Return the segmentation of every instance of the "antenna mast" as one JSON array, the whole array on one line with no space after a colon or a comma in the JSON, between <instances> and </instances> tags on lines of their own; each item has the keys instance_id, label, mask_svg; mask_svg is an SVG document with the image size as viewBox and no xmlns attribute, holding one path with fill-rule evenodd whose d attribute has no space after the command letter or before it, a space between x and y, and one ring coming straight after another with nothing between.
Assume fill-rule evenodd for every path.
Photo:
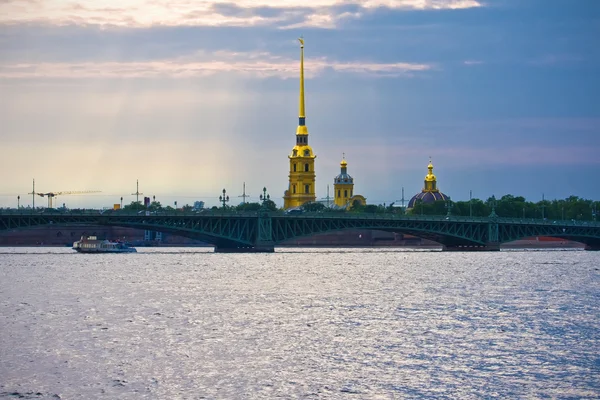
<instances>
[{"instance_id":1,"label":"antenna mast","mask_svg":"<svg viewBox=\"0 0 600 400\"><path fill-rule=\"evenodd\" d=\"M239 196L237 196L243 198L243 204L247 203L246 202L246 197L250 198L250 195L246 194L245 189L245 181L243 184L243 194Z\"/></svg>"},{"instance_id":2,"label":"antenna mast","mask_svg":"<svg viewBox=\"0 0 600 400\"><path fill-rule=\"evenodd\" d=\"M321 199L325 199L327 202L327 207L330 208L331 206L330 202L329 187L329 183L327 186L327 196L324 198Z\"/></svg>"},{"instance_id":3,"label":"antenna mast","mask_svg":"<svg viewBox=\"0 0 600 400\"><path fill-rule=\"evenodd\" d=\"M400 201L401 201L401 206L403 214L405 211L405 202L404 191L404 187L402 187L402 197ZM397 199L396 201L398 201Z\"/></svg>"},{"instance_id":4,"label":"antenna mast","mask_svg":"<svg viewBox=\"0 0 600 400\"><path fill-rule=\"evenodd\" d=\"M32 207L35 211L35 196L37 193L35 191L35 179L33 179L33 189L31 193L27 193L30 194L32 194L33 203Z\"/></svg>"},{"instance_id":5,"label":"antenna mast","mask_svg":"<svg viewBox=\"0 0 600 400\"><path fill-rule=\"evenodd\" d=\"M139 195L143 195L143 193L140 193L139 190L139 180L136 180L136 192L134 193L132 193L132 195L136 195L136 202L139 203Z\"/></svg>"}]
</instances>

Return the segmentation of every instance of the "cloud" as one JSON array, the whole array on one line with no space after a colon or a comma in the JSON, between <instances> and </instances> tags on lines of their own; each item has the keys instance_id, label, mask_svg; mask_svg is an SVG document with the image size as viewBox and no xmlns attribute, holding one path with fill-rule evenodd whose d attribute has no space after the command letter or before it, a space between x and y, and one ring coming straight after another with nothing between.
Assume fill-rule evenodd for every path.
<instances>
[{"instance_id":1,"label":"cloud","mask_svg":"<svg viewBox=\"0 0 600 400\"><path fill-rule=\"evenodd\" d=\"M298 60L276 56L266 53L245 53L218 51L213 53L201 52L191 57L183 57L165 60L124 62L109 61L103 62L54 62L0 64L0 78L8 79L31 78L150 78L160 77L184 78L210 76L219 73L236 73L253 77L265 78L270 77L288 78L297 76L299 69ZM327 69L338 72L376 76L409 76L433 69L432 64L398 62L394 63L354 62L340 62L324 58L306 59L305 69L308 77L323 74Z\"/></svg>"},{"instance_id":2,"label":"cloud","mask_svg":"<svg viewBox=\"0 0 600 400\"><path fill-rule=\"evenodd\" d=\"M66 2L58 0L5 0L0 3L0 24L41 23L55 25L91 25L133 27L166 26L255 26L274 25L282 28L307 26L326 28L333 28L341 20L349 18L360 18L362 13L382 8L397 10L428 10L461 9L480 7L484 4L479 0L356 0L349 6L352 11L348 11L348 2L344 0L312 0L308 2L304 0L239 0L235 1L217 0L182 0L175 2L164 0L104 0L100 2L85 0Z\"/></svg>"},{"instance_id":3,"label":"cloud","mask_svg":"<svg viewBox=\"0 0 600 400\"><path fill-rule=\"evenodd\" d=\"M462 62L464 63L463 64L467 66L472 66L484 64L484 62L479 60L466 60Z\"/></svg>"}]
</instances>

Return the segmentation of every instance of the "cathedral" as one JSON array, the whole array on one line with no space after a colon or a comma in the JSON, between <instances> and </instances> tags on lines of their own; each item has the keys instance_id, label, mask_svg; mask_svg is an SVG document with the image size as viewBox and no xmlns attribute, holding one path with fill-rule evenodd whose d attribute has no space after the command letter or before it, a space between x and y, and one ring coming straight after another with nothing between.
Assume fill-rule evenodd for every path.
<instances>
[{"instance_id":1,"label":"cathedral","mask_svg":"<svg viewBox=\"0 0 600 400\"><path fill-rule=\"evenodd\" d=\"M300 207L304 204L316 201L315 184L315 162L316 156L308 142L308 130L306 124L304 78L304 39L300 38L300 82L299 105L299 121L296 133L296 143L289 155L289 181L288 188L284 193L284 209ZM356 199L364 206L367 200L362 196L353 194L354 179L347 173L347 163L344 157L341 163L341 173L334 178L334 203L336 208L349 208Z\"/></svg>"},{"instance_id":2,"label":"cathedral","mask_svg":"<svg viewBox=\"0 0 600 400\"><path fill-rule=\"evenodd\" d=\"M419 199L421 201L424 203L432 203L436 201L450 199L437 188L437 181L436 177L433 173L433 165L430 159L428 167L428 173L425 177L424 183L424 187L421 192L412 197L408 204L407 210L413 209Z\"/></svg>"},{"instance_id":3,"label":"cathedral","mask_svg":"<svg viewBox=\"0 0 600 400\"><path fill-rule=\"evenodd\" d=\"M299 123L296 133L296 144L293 148L289 157L289 184L288 188L284 193L284 209L298 207L308 202L313 202L316 200L315 189L315 160L316 156L308 142L308 131L306 124L304 93L304 41L301 37L300 42L300 84L299 107Z\"/></svg>"}]
</instances>

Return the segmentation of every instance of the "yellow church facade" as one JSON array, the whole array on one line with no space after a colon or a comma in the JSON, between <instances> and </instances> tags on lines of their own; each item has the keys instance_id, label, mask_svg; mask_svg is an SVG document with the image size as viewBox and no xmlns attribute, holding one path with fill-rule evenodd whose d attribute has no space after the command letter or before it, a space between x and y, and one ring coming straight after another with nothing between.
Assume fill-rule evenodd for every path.
<instances>
[{"instance_id":1,"label":"yellow church facade","mask_svg":"<svg viewBox=\"0 0 600 400\"><path fill-rule=\"evenodd\" d=\"M288 187L284 194L284 209L295 208L316 201L316 181L315 162L316 156L308 141L309 137L306 121L305 102L304 73L304 40L300 37L300 79L299 102L299 121L296 133L296 143L288 157L289 161L289 180ZM354 194L354 180L347 172L347 162L343 156L340 174L334 178L334 207L343 208L350 208L356 200L362 205L366 205L366 200L364 196Z\"/></svg>"},{"instance_id":2,"label":"yellow church facade","mask_svg":"<svg viewBox=\"0 0 600 400\"><path fill-rule=\"evenodd\" d=\"M315 162L316 156L308 142L308 130L306 126L304 81L304 40L299 38L300 44L300 84L299 107L299 123L296 133L296 144L293 148L289 156L289 184L287 189L284 194L284 209L298 207L308 202L313 202L316 200L315 187Z\"/></svg>"},{"instance_id":3,"label":"yellow church facade","mask_svg":"<svg viewBox=\"0 0 600 400\"><path fill-rule=\"evenodd\" d=\"M340 164L340 174L334 178L334 203L336 207L349 209L353 205L356 200L362 205L366 205L366 198L361 195L354 195L354 179L348 173L347 166L348 164L344 156Z\"/></svg>"}]
</instances>

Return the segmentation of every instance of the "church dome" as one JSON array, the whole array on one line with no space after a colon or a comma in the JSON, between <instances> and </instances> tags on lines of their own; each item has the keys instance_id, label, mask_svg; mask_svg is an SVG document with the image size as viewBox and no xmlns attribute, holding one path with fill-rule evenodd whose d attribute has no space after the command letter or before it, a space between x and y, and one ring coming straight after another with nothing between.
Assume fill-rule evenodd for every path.
<instances>
[{"instance_id":1,"label":"church dome","mask_svg":"<svg viewBox=\"0 0 600 400\"><path fill-rule=\"evenodd\" d=\"M424 192L422 191L411 198L408 204L407 208L412 209L416 205L418 200L420 200L426 204L430 204L440 200L447 200L448 196L441 192Z\"/></svg>"},{"instance_id":2,"label":"church dome","mask_svg":"<svg viewBox=\"0 0 600 400\"><path fill-rule=\"evenodd\" d=\"M349 174L345 173L341 173L334 178L334 183L343 184L353 184L353 179Z\"/></svg>"},{"instance_id":3,"label":"church dome","mask_svg":"<svg viewBox=\"0 0 600 400\"><path fill-rule=\"evenodd\" d=\"M412 197L409 202L407 208L410 209L414 208L414 207L419 200L426 204L430 204L436 201L445 200L449 199L449 197L440 191L437 187L437 179L433 172L433 165L430 159L428 167L428 173L425 177L424 182L424 187L421 192Z\"/></svg>"},{"instance_id":4,"label":"church dome","mask_svg":"<svg viewBox=\"0 0 600 400\"><path fill-rule=\"evenodd\" d=\"M334 178L334 183L337 184L353 184L353 179L347 172L347 163L344 157L340 163L340 174L338 175Z\"/></svg>"}]
</instances>

